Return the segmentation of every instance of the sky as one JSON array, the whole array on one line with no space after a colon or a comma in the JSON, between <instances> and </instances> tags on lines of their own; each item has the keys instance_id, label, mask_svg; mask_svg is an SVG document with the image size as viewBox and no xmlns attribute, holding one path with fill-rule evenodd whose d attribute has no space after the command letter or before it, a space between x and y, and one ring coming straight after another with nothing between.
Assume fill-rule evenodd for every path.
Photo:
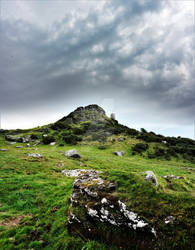
<instances>
[{"instance_id":1,"label":"sky","mask_svg":"<svg viewBox=\"0 0 195 250\"><path fill-rule=\"evenodd\" d=\"M54 122L66 115L78 107L93 104L97 104L104 108L107 114L115 113L117 120L121 123L136 129L144 128L161 134L173 136L194 137L195 104L195 33L194 29L195 21L195 8L193 0L99 0L78 1L56 0L0 0L1 7L0 34L0 101L1 127L5 129L18 128L29 128Z\"/></svg>"}]
</instances>

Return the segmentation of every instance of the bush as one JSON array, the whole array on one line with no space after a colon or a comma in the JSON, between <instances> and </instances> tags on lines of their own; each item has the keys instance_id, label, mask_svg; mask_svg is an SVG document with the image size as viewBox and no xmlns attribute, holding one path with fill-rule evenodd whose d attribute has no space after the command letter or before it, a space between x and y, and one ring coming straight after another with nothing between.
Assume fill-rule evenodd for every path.
<instances>
[{"instance_id":1,"label":"bush","mask_svg":"<svg viewBox=\"0 0 195 250\"><path fill-rule=\"evenodd\" d=\"M69 125L62 122L57 122L53 124L52 123L51 128L54 130L58 130L67 129L67 130L71 128Z\"/></svg>"},{"instance_id":2,"label":"bush","mask_svg":"<svg viewBox=\"0 0 195 250\"><path fill-rule=\"evenodd\" d=\"M145 152L148 148L149 147L148 144L140 143L137 144L131 149L135 152L140 153Z\"/></svg>"},{"instance_id":3,"label":"bush","mask_svg":"<svg viewBox=\"0 0 195 250\"><path fill-rule=\"evenodd\" d=\"M72 134L71 134L64 136L63 139L65 143L74 145L78 143L76 142L82 141L82 137Z\"/></svg>"},{"instance_id":4,"label":"bush","mask_svg":"<svg viewBox=\"0 0 195 250\"><path fill-rule=\"evenodd\" d=\"M45 138L44 136L42 140L44 144L50 144L50 143L55 141L55 138L52 136L46 136Z\"/></svg>"},{"instance_id":5,"label":"bush","mask_svg":"<svg viewBox=\"0 0 195 250\"><path fill-rule=\"evenodd\" d=\"M35 134L31 134L31 136L30 136L32 140L34 140L39 139L37 135Z\"/></svg>"}]
</instances>

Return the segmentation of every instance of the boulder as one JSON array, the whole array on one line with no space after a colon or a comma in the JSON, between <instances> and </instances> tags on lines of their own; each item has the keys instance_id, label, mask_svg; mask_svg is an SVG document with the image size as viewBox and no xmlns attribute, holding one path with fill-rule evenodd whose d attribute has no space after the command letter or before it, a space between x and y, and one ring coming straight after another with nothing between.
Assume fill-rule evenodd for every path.
<instances>
[{"instance_id":1,"label":"boulder","mask_svg":"<svg viewBox=\"0 0 195 250\"><path fill-rule=\"evenodd\" d=\"M54 146L56 143L57 142L52 142L51 141L50 146Z\"/></svg>"},{"instance_id":2,"label":"boulder","mask_svg":"<svg viewBox=\"0 0 195 250\"><path fill-rule=\"evenodd\" d=\"M76 177L73 186L73 190L71 198L71 212L69 213L68 224L68 230L70 234L77 236L82 235L87 239L102 239L108 244L114 244L119 247L122 245L126 249L133 249L134 244L140 248L138 249L155 249L156 230L150 224L142 219L139 215L132 211L128 210L126 206L122 201L112 194L115 188L114 183L102 179L99 175L101 172L93 170L77 169L72 170L63 170L62 173L67 176Z\"/></svg>"},{"instance_id":3,"label":"boulder","mask_svg":"<svg viewBox=\"0 0 195 250\"><path fill-rule=\"evenodd\" d=\"M14 141L12 142L8 142L8 145L13 145L17 143Z\"/></svg>"},{"instance_id":4,"label":"boulder","mask_svg":"<svg viewBox=\"0 0 195 250\"><path fill-rule=\"evenodd\" d=\"M30 157L37 158L42 158L43 156L41 154L37 153L32 153L27 155Z\"/></svg>"},{"instance_id":5,"label":"boulder","mask_svg":"<svg viewBox=\"0 0 195 250\"><path fill-rule=\"evenodd\" d=\"M70 158L74 158L77 159L75 158L80 159L81 157L81 156L77 151L76 149L73 149L69 150L65 152L65 156L69 157Z\"/></svg>"},{"instance_id":6,"label":"boulder","mask_svg":"<svg viewBox=\"0 0 195 250\"><path fill-rule=\"evenodd\" d=\"M158 186L158 181L155 175L152 171L146 171L145 174L146 172L145 180L152 182L154 185Z\"/></svg>"},{"instance_id":7,"label":"boulder","mask_svg":"<svg viewBox=\"0 0 195 250\"><path fill-rule=\"evenodd\" d=\"M2 148L1 147L0 151L8 151L8 149Z\"/></svg>"},{"instance_id":8,"label":"boulder","mask_svg":"<svg viewBox=\"0 0 195 250\"><path fill-rule=\"evenodd\" d=\"M112 153L116 155L121 157L126 153L124 151L117 151L115 152Z\"/></svg>"}]
</instances>

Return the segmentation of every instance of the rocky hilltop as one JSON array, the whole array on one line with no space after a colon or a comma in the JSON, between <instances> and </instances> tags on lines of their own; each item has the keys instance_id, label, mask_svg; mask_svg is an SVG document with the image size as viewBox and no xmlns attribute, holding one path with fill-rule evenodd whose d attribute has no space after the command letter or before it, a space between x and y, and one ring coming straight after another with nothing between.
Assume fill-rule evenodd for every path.
<instances>
[{"instance_id":1,"label":"rocky hilltop","mask_svg":"<svg viewBox=\"0 0 195 250\"><path fill-rule=\"evenodd\" d=\"M71 112L68 116L66 116L59 120L59 122L66 122L67 124L83 122L88 121L103 121L107 118L106 115L105 111L102 108L95 104L94 104L83 107L78 107L75 111Z\"/></svg>"}]
</instances>

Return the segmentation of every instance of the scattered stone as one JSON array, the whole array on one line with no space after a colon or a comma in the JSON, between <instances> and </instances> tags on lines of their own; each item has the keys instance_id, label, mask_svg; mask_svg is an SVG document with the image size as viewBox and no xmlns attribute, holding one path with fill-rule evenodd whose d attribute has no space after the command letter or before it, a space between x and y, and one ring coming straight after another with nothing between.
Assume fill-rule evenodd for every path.
<instances>
[{"instance_id":1,"label":"scattered stone","mask_svg":"<svg viewBox=\"0 0 195 250\"><path fill-rule=\"evenodd\" d=\"M41 135L44 137L45 137L49 136L46 134Z\"/></svg>"},{"instance_id":2,"label":"scattered stone","mask_svg":"<svg viewBox=\"0 0 195 250\"><path fill-rule=\"evenodd\" d=\"M163 178L169 181L171 179L184 179L184 177L180 176L168 175L166 176L162 176Z\"/></svg>"},{"instance_id":3,"label":"scattered stone","mask_svg":"<svg viewBox=\"0 0 195 250\"><path fill-rule=\"evenodd\" d=\"M25 143L29 143L31 140L31 135L27 135L26 137L22 137L22 142Z\"/></svg>"},{"instance_id":4,"label":"scattered stone","mask_svg":"<svg viewBox=\"0 0 195 250\"><path fill-rule=\"evenodd\" d=\"M144 179L148 181L151 181L154 185L158 186L158 182L156 177L154 173L151 171L146 171L146 173L145 171L146 175Z\"/></svg>"},{"instance_id":5,"label":"scattered stone","mask_svg":"<svg viewBox=\"0 0 195 250\"><path fill-rule=\"evenodd\" d=\"M148 247L152 245L154 247L156 235L155 229L147 222L142 219L135 213L127 209L125 204L112 194L114 184L99 177L100 171L80 169L76 169L72 170L64 170L61 172L67 176L75 177L71 199L71 213L68 219L68 227L69 233L81 233L84 237L89 238L99 237L102 238L106 241L109 241L113 243L113 239L117 238L118 242L117 244L123 244L128 245L132 243L130 235L135 235L136 243L140 246L144 245L145 249L155 249ZM96 223L103 223L104 226L109 226L108 236L100 230L98 231L96 227ZM84 208L82 215L79 212L79 208Z\"/></svg>"},{"instance_id":6,"label":"scattered stone","mask_svg":"<svg viewBox=\"0 0 195 250\"><path fill-rule=\"evenodd\" d=\"M51 142L50 145L53 146L57 143L55 142Z\"/></svg>"},{"instance_id":7,"label":"scattered stone","mask_svg":"<svg viewBox=\"0 0 195 250\"><path fill-rule=\"evenodd\" d=\"M36 140L34 145L32 146L36 146L40 144L40 140Z\"/></svg>"},{"instance_id":8,"label":"scattered stone","mask_svg":"<svg viewBox=\"0 0 195 250\"><path fill-rule=\"evenodd\" d=\"M15 142L14 140L13 142L9 142L8 145L13 145L17 143Z\"/></svg>"},{"instance_id":9,"label":"scattered stone","mask_svg":"<svg viewBox=\"0 0 195 250\"><path fill-rule=\"evenodd\" d=\"M8 151L8 149L2 148L1 147L0 151L4 151L2 152L7 151Z\"/></svg>"},{"instance_id":10,"label":"scattered stone","mask_svg":"<svg viewBox=\"0 0 195 250\"><path fill-rule=\"evenodd\" d=\"M112 153L116 155L121 157L126 153L124 151L117 151L115 152Z\"/></svg>"},{"instance_id":11,"label":"scattered stone","mask_svg":"<svg viewBox=\"0 0 195 250\"><path fill-rule=\"evenodd\" d=\"M26 146L29 147L30 147L30 144L28 142Z\"/></svg>"},{"instance_id":12,"label":"scattered stone","mask_svg":"<svg viewBox=\"0 0 195 250\"><path fill-rule=\"evenodd\" d=\"M119 137L118 141L124 141L126 139L123 137Z\"/></svg>"},{"instance_id":13,"label":"scattered stone","mask_svg":"<svg viewBox=\"0 0 195 250\"><path fill-rule=\"evenodd\" d=\"M42 158L43 156L41 154L37 153L32 153L27 155L30 157L37 158Z\"/></svg>"},{"instance_id":14,"label":"scattered stone","mask_svg":"<svg viewBox=\"0 0 195 250\"><path fill-rule=\"evenodd\" d=\"M77 151L76 149L73 149L69 150L65 152L65 156L66 156L70 158L81 158L81 156Z\"/></svg>"},{"instance_id":15,"label":"scattered stone","mask_svg":"<svg viewBox=\"0 0 195 250\"><path fill-rule=\"evenodd\" d=\"M174 216L169 216L165 218L165 224L174 224L175 220L176 220Z\"/></svg>"},{"instance_id":16,"label":"scattered stone","mask_svg":"<svg viewBox=\"0 0 195 250\"><path fill-rule=\"evenodd\" d=\"M21 145L17 146L15 147L17 148L24 148L24 146L19 146Z\"/></svg>"},{"instance_id":17,"label":"scattered stone","mask_svg":"<svg viewBox=\"0 0 195 250\"><path fill-rule=\"evenodd\" d=\"M37 147L33 149L36 151L39 149Z\"/></svg>"}]
</instances>

